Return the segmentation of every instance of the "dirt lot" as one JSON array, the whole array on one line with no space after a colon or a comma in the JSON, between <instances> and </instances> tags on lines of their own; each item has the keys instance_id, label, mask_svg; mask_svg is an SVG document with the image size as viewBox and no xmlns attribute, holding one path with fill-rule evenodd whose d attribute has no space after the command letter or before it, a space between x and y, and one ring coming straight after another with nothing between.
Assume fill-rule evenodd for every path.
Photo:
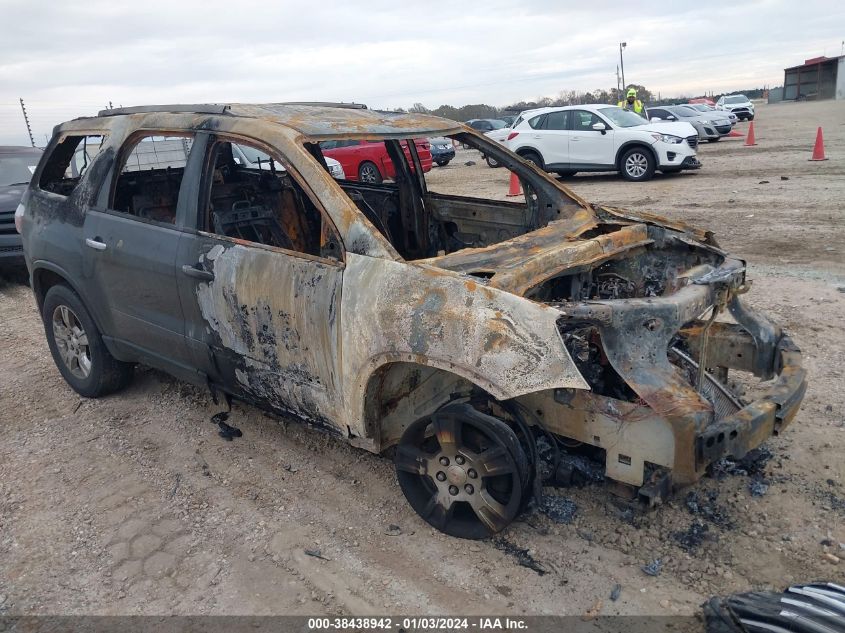
<instances>
[{"instance_id":1,"label":"dirt lot","mask_svg":"<svg viewBox=\"0 0 845 633\"><path fill-rule=\"evenodd\" d=\"M845 395L843 314L845 310L845 102L761 106L755 123L759 146L748 149L735 139L701 147L702 170L635 185L607 175L570 177L566 182L589 200L661 213L716 230L723 246L750 260L751 302L787 328L804 352L812 383L794 426L766 445L772 455L750 465L751 473L710 478L656 511L637 517L621 511L601 487L546 491L569 498L578 506L573 522L563 525L535 512L508 529L499 542L469 542L446 537L427 527L405 503L389 462L306 429L237 405L232 419L245 435L231 443L219 439L209 417L219 410L205 393L149 369L138 369L134 383L123 393L97 401L81 400L62 380L52 362L30 291L15 281L0 281L0 410L3 438L0 465L0 613L195 614L416 614L447 613L582 614L592 609L605 614L692 614L709 595L818 579L845 581ZM506 193L507 171L488 169L474 152L462 151L451 165L431 172L432 189L469 193L469 175L480 177L481 195ZM824 126L829 162L808 162L817 124ZM543 574L519 564L518 548L537 562ZM663 564L658 576L646 575L640 568L656 558ZM608 597L617 583L622 591L615 602ZM320 550L321 559L304 550Z\"/></svg>"}]
</instances>

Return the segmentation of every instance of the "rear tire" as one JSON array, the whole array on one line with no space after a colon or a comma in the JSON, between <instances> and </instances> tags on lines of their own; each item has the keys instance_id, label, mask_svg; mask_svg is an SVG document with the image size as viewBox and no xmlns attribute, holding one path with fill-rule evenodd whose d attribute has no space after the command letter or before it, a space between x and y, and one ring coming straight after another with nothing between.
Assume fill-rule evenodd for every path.
<instances>
[{"instance_id":1,"label":"rear tire","mask_svg":"<svg viewBox=\"0 0 845 633\"><path fill-rule=\"evenodd\" d=\"M650 151L642 147L633 147L625 152L620 159L619 167L622 175L626 180L637 182L647 181L652 178L656 168L656 162Z\"/></svg>"},{"instance_id":2,"label":"rear tire","mask_svg":"<svg viewBox=\"0 0 845 633\"><path fill-rule=\"evenodd\" d=\"M574 176L577 172L573 170L559 170L555 172L560 178L565 178L569 177Z\"/></svg>"},{"instance_id":3,"label":"rear tire","mask_svg":"<svg viewBox=\"0 0 845 633\"><path fill-rule=\"evenodd\" d=\"M447 165L451 161L449 160L444 160L440 161L436 161L436 163L439 167L443 167Z\"/></svg>"},{"instance_id":4,"label":"rear tire","mask_svg":"<svg viewBox=\"0 0 845 633\"><path fill-rule=\"evenodd\" d=\"M541 170L545 170L544 162L541 156L537 153L533 151L524 151L519 154L525 161L534 165Z\"/></svg>"},{"instance_id":5,"label":"rear tire","mask_svg":"<svg viewBox=\"0 0 845 633\"><path fill-rule=\"evenodd\" d=\"M125 387L131 380L134 365L116 360L107 349L99 331L85 306L79 298L69 287L59 284L50 288L45 297L42 308L42 318L49 347L55 363L66 382L80 395L90 398L101 397Z\"/></svg>"},{"instance_id":6,"label":"rear tire","mask_svg":"<svg viewBox=\"0 0 845 633\"><path fill-rule=\"evenodd\" d=\"M717 137L713 138L709 138L708 141L709 143L713 143L717 142L721 140L721 137Z\"/></svg>"},{"instance_id":7,"label":"rear tire","mask_svg":"<svg viewBox=\"0 0 845 633\"><path fill-rule=\"evenodd\" d=\"M372 161L363 161L359 167L358 172L358 181L370 184L380 184L383 182L383 178L377 166Z\"/></svg>"}]
</instances>

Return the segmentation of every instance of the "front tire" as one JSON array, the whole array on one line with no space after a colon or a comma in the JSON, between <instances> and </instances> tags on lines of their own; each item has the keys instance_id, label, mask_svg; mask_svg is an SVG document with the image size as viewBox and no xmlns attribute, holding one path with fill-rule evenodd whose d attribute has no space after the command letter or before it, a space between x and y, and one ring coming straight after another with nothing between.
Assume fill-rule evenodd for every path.
<instances>
[{"instance_id":1,"label":"front tire","mask_svg":"<svg viewBox=\"0 0 845 633\"><path fill-rule=\"evenodd\" d=\"M721 137L716 137L712 138L709 138L708 141L709 143L713 143L717 142L721 140Z\"/></svg>"},{"instance_id":2,"label":"front tire","mask_svg":"<svg viewBox=\"0 0 845 633\"><path fill-rule=\"evenodd\" d=\"M518 514L522 506L523 494L531 494L526 485L529 479L528 461L516 435L504 422L476 410L468 404L451 404L434 413L411 424L404 432L396 451L395 462L398 481L410 505L427 522L438 530L455 537L470 539L486 538L506 528Z\"/></svg>"},{"instance_id":3,"label":"front tire","mask_svg":"<svg viewBox=\"0 0 845 633\"><path fill-rule=\"evenodd\" d=\"M358 174L358 181L370 184L380 184L384 181L381 173L375 163L368 161L363 161L359 167Z\"/></svg>"},{"instance_id":4,"label":"front tire","mask_svg":"<svg viewBox=\"0 0 845 633\"><path fill-rule=\"evenodd\" d=\"M488 166L492 168L498 168L502 166L497 160L489 156L486 156L485 159Z\"/></svg>"},{"instance_id":5,"label":"front tire","mask_svg":"<svg viewBox=\"0 0 845 633\"><path fill-rule=\"evenodd\" d=\"M440 161L436 161L436 163L439 167L443 167L449 164L450 160L442 160Z\"/></svg>"},{"instance_id":6,"label":"front tire","mask_svg":"<svg viewBox=\"0 0 845 633\"><path fill-rule=\"evenodd\" d=\"M88 311L77 295L65 285L54 285L46 294L42 308L42 317L49 347L55 363L66 382L78 393L84 397L97 398L121 389L128 384L132 376L132 364L116 360L105 346L100 333Z\"/></svg>"},{"instance_id":7,"label":"front tire","mask_svg":"<svg viewBox=\"0 0 845 633\"><path fill-rule=\"evenodd\" d=\"M620 160L620 171L623 177L627 180L636 182L640 182L648 180L652 178L656 167L656 163L654 158L650 151L642 147L633 147L625 152Z\"/></svg>"}]
</instances>

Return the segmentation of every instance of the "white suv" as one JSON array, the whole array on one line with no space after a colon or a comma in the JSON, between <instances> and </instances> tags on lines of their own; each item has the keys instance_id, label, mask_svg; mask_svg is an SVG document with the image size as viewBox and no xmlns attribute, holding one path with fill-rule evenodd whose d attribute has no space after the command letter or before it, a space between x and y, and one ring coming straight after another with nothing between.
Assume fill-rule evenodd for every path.
<instances>
[{"instance_id":1,"label":"white suv","mask_svg":"<svg viewBox=\"0 0 845 633\"><path fill-rule=\"evenodd\" d=\"M750 121L754 119L754 105L744 94L736 94L734 95L728 95L720 97L716 105L718 109L731 112L737 116L741 120L748 120Z\"/></svg>"},{"instance_id":2,"label":"white suv","mask_svg":"<svg viewBox=\"0 0 845 633\"><path fill-rule=\"evenodd\" d=\"M701 165L695 156L699 138L696 131L689 123L675 122L650 123L636 114L615 106L598 104L543 108L524 112L514 124L506 141L506 146L526 160L546 170L564 176L583 171L619 171L627 180L642 181L650 179L657 169L665 173L674 173L686 169L697 169Z\"/></svg>"}]
</instances>

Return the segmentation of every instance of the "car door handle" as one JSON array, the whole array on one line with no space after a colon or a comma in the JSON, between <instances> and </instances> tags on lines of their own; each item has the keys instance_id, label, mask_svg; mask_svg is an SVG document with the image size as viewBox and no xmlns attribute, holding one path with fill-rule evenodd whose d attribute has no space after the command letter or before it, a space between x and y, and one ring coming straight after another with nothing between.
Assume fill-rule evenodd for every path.
<instances>
[{"instance_id":1,"label":"car door handle","mask_svg":"<svg viewBox=\"0 0 845 633\"><path fill-rule=\"evenodd\" d=\"M85 244L89 247L98 251L102 251L106 250L107 246L104 242L100 241L100 238L97 237L93 238L85 238Z\"/></svg>"},{"instance_id":2,"label":"car door handle","mask_svg":"<svg viewBox=\"0 0 845 633\"><path fill-rule=\"evenodd\" d=\"M182 265L182 272L188 276L205 281L210 281L214 280L214 273L195 266L187 265Z\"/></svg>"}]
</instances>

